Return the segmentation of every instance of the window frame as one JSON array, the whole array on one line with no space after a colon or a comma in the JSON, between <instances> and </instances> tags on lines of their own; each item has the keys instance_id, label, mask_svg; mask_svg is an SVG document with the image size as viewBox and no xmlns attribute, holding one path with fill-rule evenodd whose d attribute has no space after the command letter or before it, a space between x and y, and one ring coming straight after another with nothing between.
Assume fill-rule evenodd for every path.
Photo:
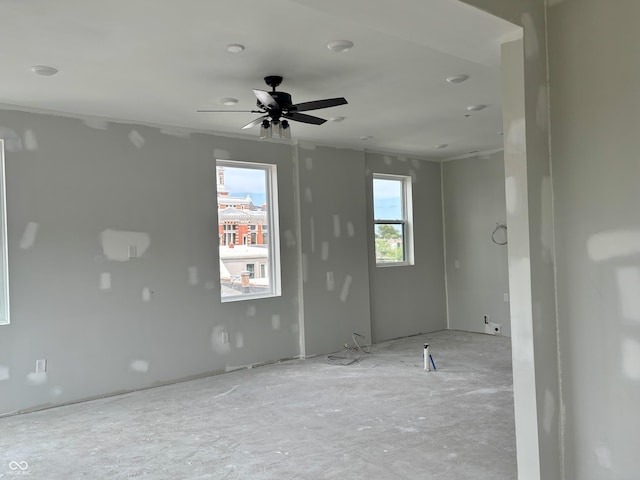
<instances>
[{"instance_id":1,"label":"window frame","mask_svg":"<svg viewBox=\"0 0 640 480\"><path fill-rule=\"evenodd\" d=\"M256 170L263 171L265 175L265 201L267 205L266 216L269 227L267 231L263 231L263 237L266 241L268 254L266 259L267 273L265 278L269 278L269 291L256 293L241 293L237 295L223 296L221 282L220 295L220 301L224 303L275 297L281 296L281 269L279 227L278 195L277 184L277 165L269 163L262 163L237 160L215 159L216 177L218 179L218 167ZM218 266L222 262L219 245L217 253L219 261ZM217 201L217 186L216 189L216 218L219 211ZM219 229L220 222L218 217L217 223ZM233 233L238 233L236 228Z\"/></svg>"},{"instance_id":2,"label":"window frame","mask_svg":"<svg viewBox=\"0 0 640 480\"><path fill-rule=\"evenodd\" d=\"M6 202L6 180L4 140L0 138L0 243L1 241L0 250L0 275L2 275L0 282L0 326L10 324L9 274L8 257L7 215Z\"/></svg>"},{"instance_id":3,"label":"window frame","mask_svg":"<svg viewBox=\"0 0 640 480\"><path fill-rule=\"evenodd\" d=\"M376 267L389 267L414 265L413 216L412 187L412 178L406 175L374 173L372 180L372 201L373 223L374 249L373 253ZM382 180L399 181L401 186L401 206L402 218L398 219L384 218L376 218L375 207L375 188L374 184L375 180ZM377 257L375 240L376 229L378 225L400 225L402 229L402 242L404 257L403 261L395 261L379 262Z\"/></svg>"}]
</instances>

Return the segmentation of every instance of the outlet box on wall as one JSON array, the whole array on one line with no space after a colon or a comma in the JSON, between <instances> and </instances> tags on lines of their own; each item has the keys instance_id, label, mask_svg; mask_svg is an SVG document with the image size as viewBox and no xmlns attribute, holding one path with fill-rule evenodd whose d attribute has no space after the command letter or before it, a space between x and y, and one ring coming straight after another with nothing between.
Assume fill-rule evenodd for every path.
<instances>
[{"instance_id":1,"label":"outlet box on wall","mask_svg":"<svg viewBox=\"0 0 640 480\"><path fill-rule=\"evenodd\" d=\"M486 334L495 335L502 335L502 328L501 324L499 324L492 322L487 323L489 324L485 324L485 332Z\"/></svg>"}]
</instances>

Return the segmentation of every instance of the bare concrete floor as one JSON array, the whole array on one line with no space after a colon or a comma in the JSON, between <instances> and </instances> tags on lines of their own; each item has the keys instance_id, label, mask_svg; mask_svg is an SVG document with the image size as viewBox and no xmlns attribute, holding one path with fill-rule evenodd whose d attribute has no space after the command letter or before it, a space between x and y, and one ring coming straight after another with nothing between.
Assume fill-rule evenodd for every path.
<instances>
[{"instance_id":1,"label":"bare concrete floor","mask_svg":"<svg viewBox=\"0 0 640 480\"><path fill-rule=\"evenodd\" d=\"M462 332L445 331L381 343L372 347L372 354L351 366L328 365L323 358L290 361L84 403L0 419L0 478L59 479L281 479L381 479L514 480L516 471L510 339ZM429 342L438 371L425 373L422 362L422 343Z\"/></svg>"}]
</instances>

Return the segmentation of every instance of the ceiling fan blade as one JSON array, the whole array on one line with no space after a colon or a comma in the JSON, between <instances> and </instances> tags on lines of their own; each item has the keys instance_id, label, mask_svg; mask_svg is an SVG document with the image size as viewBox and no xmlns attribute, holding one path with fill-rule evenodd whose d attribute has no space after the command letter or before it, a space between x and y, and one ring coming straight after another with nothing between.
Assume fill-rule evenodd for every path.
<instances>
[{"instance_id":1,"label":"ceiling fan blade","mask_svg":"<svg viewBox=\"0 0 640 480\"><path fill-rule=\"evenodd\" d=\"M256 96L262 105L269 108L280 108L277 102L269 92L261 90L254 89L253 91Z\"/></svg>"},{"instance_id":2,"label":"ceiling fan blade","mask_svg":"<svg viewBox=\"0 0 640 480\"><path fill-rule=\"evenodd\" d=\"M264 120L268 118L268 117L269 116L265 115L255 119L242 127L242 129L247 129L251 128L256 125L260 124Z\"/></svg>"},{"instance_id":3,"label":"ceiling fan blade","mask_svg":"<svg viewBox=\"0 0 640 480\"><path fill-rule=\"evenodd\" d=\"M230 112L251 113L265 113L265 112L253 110L197 110L198 113L209 113Z\"/></svg>"},{"instance_id":4,"label":"ceiling fan blade","mask_svg":"<svg viewBox=\"0 0 640 480\"><path fill-rule=\"evenodd\" d=\"M326 108L347 104L346 98L340 97L336 98L327 99L305 102L297 104L290 106L291 110L300 112L305 111Z\"/></svg>"},{"instance_id":5,"label":"ceiling fan blade","mask_svg":"<svg viewBox=\"0 0 640 480\"><path fill-rule=\"evenodd\" d=\"M304 123L320 125L328 121L325 119L309 115L299 113L295 112L290 112L283 115L283 117L292 120Z\"/></svg>"}]
</instances>

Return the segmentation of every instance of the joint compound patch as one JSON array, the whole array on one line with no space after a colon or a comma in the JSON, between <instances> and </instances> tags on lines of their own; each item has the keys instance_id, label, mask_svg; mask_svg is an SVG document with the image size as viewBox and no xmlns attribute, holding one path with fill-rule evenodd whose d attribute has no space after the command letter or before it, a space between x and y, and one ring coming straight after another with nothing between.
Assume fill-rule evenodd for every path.
<instances>
[{"instance_id":1,"label":"joint compound patch","mask_svg":"<svg viewBox=\"0 0 640 480\"><path fill-rule=\"evenodd\" d=\"M190 285L194 286L198 285L199 281L198 267L194 266L190 266L192 267L188 267L188 281Z\"/></svg>"},{"instance_id":2,"label":"joint compound patch","mask_svg":"<svg viewBox=\"0 0 640 480\"><path fill-rule=\"evenodd\" d=\"M26 129L24 135L24 145L27 151L35 151L38 149L38 145L35 134L32 129Z\"/></svg>"},{"instance_id":3,"label":"joint compound patch","mask_svg":"<svg viewBox=\"0 0 640 480\"><path fill-rule=\"evenodd\" d=\"M296 240L294 235L292 231L288 230L284 232L285 242L286 246L289 247L294 247L296 244Z\"/></svg>"},{"instance_id":4,"label":"joint compound patch","mask_svg":"<svg viewBox=\"0 0 640 480\"><path fill-rule=\"evenodd\" d=\"M620 299L620 305L623 318L631 322L640 323L640 267L619 267L616 271L617 281Z\"/></svg>"},{"instance_id":5,"label":"joint compound patch","mask_svg":"<svg viewBox=\"0 0 640 480\"><path fill-rule=\"evenodd\" d=\"M63 392L63 388L61 386L57 385L53 387L52 387L49 392L50 396L56 398L54 397L59 397L61 396Z\"/></svg>"},{"instance_id":6,"label":"joint compound patch","mask_svg":"<svg viewBox=\"0 0 640 480\"><path fill-rule=\"evenodd\" d=\"M231 159L231 155L229 151L222 149L215 148L213 154L215 159L226 160L227 160Z\"/></svg>"},{"instance_id":7,"label":"joint compound patch","mask_svg":"<svg viewBox=\"0 0 640 480\"><path fill-rule=\"evenodd\" d=\"M151 301L153 292L148 287L144 287L142 293L142 300L145 302L149 302Z\"/></svg>"},{"instance_id":8,"label":"joint compound patch","mask_svg":"<svg viewBox=\"0 0 640 480\"><path fill-rule=\"evenodd\" d=\"M4 144L6 151L11 152L19 152L23 150L23 145L21 137L13 130L5 127L0 127L0 138L4 140Z\"/></svg>"},{"instance_id":9,"label":"joint compound patch","mask_svg":"<svg viewBox=\"0 0 640 480\"><path fill-rule=\"evenodd\" d=\"M310 227L310 236L311 252L315 254L315 227L314 218L312 215L309 219Z\"/></svg>"},{"instance_id":10,"label":"joint compound patch","mask_svg":"<svg viewBox=\"0 0 640 480\"><path fill-rule=\"evenodd\" d=\"M149 368L149 362L145 360L135 360L130 363L129 367L131 371L139 373L144 373L148 372Z\"/></svg>"},{"instance_id":11,"label":"joint compound patch","mask_svg":"<svg viewBox=\"0 0 640 480\"><path fill-rule=\"evenodd\" d=\"M10 378L10 371L9 367L3 366L0 365L0 381L9 380Z\"/></svg>"},{"instance_id":12,"label":"joint compound patch","mask_svg":"<svg viewBox=\"0 0 640 480\"><path fill-rule=\"evenodd\" d=\"M302 253L302 271L303 281L305 284L308 280L308 258L307 254Z\"/></svg>"},{"instance_id":13,"label":"joint compound patch","mask_svg":"<svg viewBox=\"0 0 640 480\"><path fill-rule=\"evenodd\" d=\"M279 330L281 327L281 318L279 314L274 314L273 316L272 314L271 321L272 329L277 330Z\"/></svg>"},{"instance_id":14,"label":"joint compound patch","mask_svg":"<svg viewBox=\"0 0 640 480\"><path fill-rule=\"evenodd\" d=\"M100 275L99 282L99 286L100 290L105 291L106 291L110 290L112 286L111 281L111 274L108 272L102 272Z\"/></svg>"},{"instance_id":15,"label":"joint compound patch","mask_svg":"<svg viewBox=\"0 0 640 480\"><path fill-rule=\"evenodd\" d=\"M135 130L133 130L129 133L128 137L131 142L134 146L138 148L142 148L145 144L145 140L140 133Z\"/></svg>"},{"instance_id":16,"label":"joint compound patch","mask_svg":"<svg viewBox=\"0 0 640 480\"><path fill-rule=\"evenodd\" d=\"M609 230L594 234L587 240L587 250L590 259L594 261L601 261L608 260L613 258L631 256L640 253L640 230Z\"/></svg>"},{"instance_id":17,"label":"joint compound patch","mask_svg":"<svg viewBox=\"0 0 640 480\"><path fill-rule=\"evenodd\" d=\"M254 305L250 305L249 307L248 305L247 311L246 313L247 317L252 317L256 315L257 311L256 307Z\"/></svg>"},{"instance_id":18,"label":"joint compound patch","mask_svg":"<svg viewBox=\"0 0 640 480\"><path fill-rule=\"evenodd\" d=\"M338 214L334 214L333 217L334 237L336 238L340 238L341 234L340 216Z\"/></svg>"},{"instance_id":19,"label":"joint compound patch","mask_svg":"<svg viewBox=\"0 0 640 480\"><path fill-rule=\"evenodd\" d=\"M236 344L236 348L243 348L244 346L244 335L241 333L236 333L235 336Z\"/></svg>"},{"instance_id":20,"label":"joint compound patch","mask_svg":"<svg viewBox=\"0 0 640 480\"><path fill-rule=\"evenodd\" d=\"M123 231L109 229L107 229L101 232L100 237L104 256L107 260L124 262L130 260L130 250L132 246L135 247L137 257L141 257L149 247L150 243L150 238L148 234L143 232Z\"/></svg>"},{"instance_id":21,"label":"joint compound patch","mask_svg":"<svg viewBox=\"0 0 640 480\"><path fill-rule=\"evenodd\" d=\"M30 372L27 376L27 381L28 385L35 386L39 386L44 384L48 381L46 372L34 373L36 372Z\"/></svg>"},{"instance_id":22,"label":"joint compound patch","mask_svg":"<svg viewBox=\"0 0 640 480\"><path fill-rule=\"evenodd\" d=\"M307 187L306 189L305 187L305 201L308 203L312 203L312 192L311 188Z\"/></svg>"},{"instance_id":23,"label":"joint compound patch","mask_svg":"<svg viewBox=\"0 0 640 480\"><path fill-rule=\"evenodd\" d=\"M321 260L326 262L329 258L329 242L325 241L323 241L321 245Z\"/></svg>"},{"instance_id":24,"label":"joint compound patch","mask_svg":"<svg viewBox=\"0 0 640 480\"><path fill-rule=\"evenodd\" d=\"M634 339L630 338L627 338L622 341L621 351L622 357L622 368L623 372L629 379L636 380L640 380L640 343Z\"/></svg>"},{"instance_id":25,"label":"joint compound patch","mask_svg":"<svg viewBox=\"0 0 640 480\"><path fill-rule=\"evenodd\" d=\"M348 298L351 284L353 279L351 275L347 275L345 278L340 295L340 299L342 302L346 302Z\"/></svg>"},{"instance_id":26,"label":"joint compound patch","mask_svg":"<svg viewBox=\"0 0 640 480\"><path fill-rule=\"evenodd\" d=\"M221 354L225 354L229 353L230 349L230 345L228 342L228 334L226 334L226 328L221 325L214 327L212 331L211 338L211 344L212 350L216 353Z\"/></svg>"},{"instance_id":27,"label":"joint compound patch","mask_svg":"<svg viewBox=\"0 0 640 480\"><path fill-rule=\"evenodd\" d=\"M19 245L21 249L26 250L30 249L35 243L36 238L39 226L39 224L35 222L29 222L26 227L21 238Z\"/></svg>"},{"instance_id":28,"label":"joint compound patch","mask_svg":"<svg viewBox=\"0 0 640 480\"><path fill-rule=\"evenodd\" d=\"M347 222L346 227L348 237L352 238L355 234L355 230L354 226L352 222Z\"/></svg>"},{"instance_id":29,"label":"joint compound patch","mask_svg":"<svg viewBox=\"0 0 640 480\"><path fill-rule=\"evenodd\" d=\"M187 139L191 136L190 132L174 128L170 128L166 127L160 130L161 133L167 135L179 138Z\"/></svg>"},{"instance_id":30,"label":"joint compound patch","mask_svg":"<svg viewBox=\"0 0 640 480\"><path fill-rule=\"evenodd\" d=\"M106 120L95 118L87 118L83 120L83 122L87 127L99 130L104 130L108 129L109 125L109 124Z\"/></svg>"},{"instance_id":31,"label":"joint compound patch","mask_svg":"<svg viewBox=\"0 0 640 480\"><path fill-rule=\"evenodd\" d=\"M313 168L313 159L310 157L306 157L305 160L305 162L307 170L312 170Z\"/></svg>"}]
</instances>

